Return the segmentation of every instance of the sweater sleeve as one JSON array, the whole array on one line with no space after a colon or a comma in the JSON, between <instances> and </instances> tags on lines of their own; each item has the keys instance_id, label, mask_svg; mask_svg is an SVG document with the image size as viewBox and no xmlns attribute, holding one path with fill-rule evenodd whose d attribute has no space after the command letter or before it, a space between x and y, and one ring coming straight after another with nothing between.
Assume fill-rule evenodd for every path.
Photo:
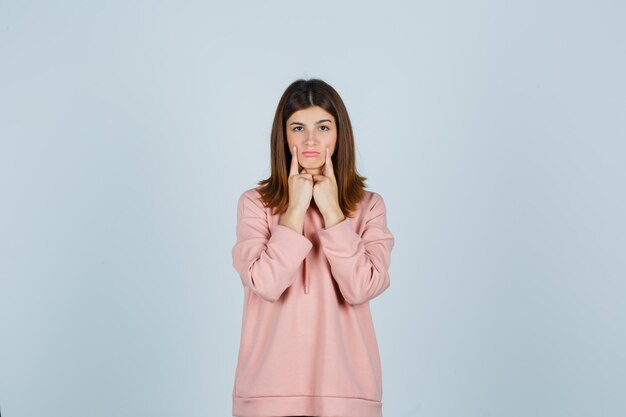
<instances>
[{"instance_id":1,"label":"sweater sleeve","mask_svg":"<svg viewBox=\"0 0 626 417\"><path fill-rule=\"evenodd\" d=\"M274 225L271 229L268 225L265 209L260 199L255 198L248 193L243 193L239 199L237 209L236 242L232 250L232 265L238 271L244 287L248 287L256 294L267 301L273 302L277 300L285 290L294 282L298 268L312 247L312 243L303 235L286 226L279 224Z\"/></svg>"},{"instance_id":2,"label":"sweater sleeve","mask_svg":"<svg viewBox=\"0 0 626 417\"><path fill-rule=\"evenodd\" d=\"M322 229L318 233L321 245L330 265L332 274L337 283L344 298L349 304L360 304L368 301L383 292L390 284L388 269L390 265L390 256L394 243L394 237L388 229L386 223L386 209L383 198L375 193L375 200L367 216L365 226L361 235L356 233L353 223L348 218L326 229Z\"/></svg>"}]
</instances>

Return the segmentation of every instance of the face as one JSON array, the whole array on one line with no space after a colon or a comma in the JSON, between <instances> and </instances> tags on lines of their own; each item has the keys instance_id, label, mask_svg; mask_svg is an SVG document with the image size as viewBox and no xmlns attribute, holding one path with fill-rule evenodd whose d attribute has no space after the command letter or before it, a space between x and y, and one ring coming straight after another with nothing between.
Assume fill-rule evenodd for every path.
<instances>
[{"instance_id":1,"label":"face","mask_svg":"<svg viewBox=\"0 0 626 417\"><path fill-rule=\"evenodd\" d=\"M325 163L325 150L328 146L331 157L334 153L337 136L337 129L336 122L333 116L322 108L318 106L313 106L294 112L288 119L285 127L288 145L291 150L295 144L299 165L309 173L322 174Z\"/></svg>"}]
</instances>

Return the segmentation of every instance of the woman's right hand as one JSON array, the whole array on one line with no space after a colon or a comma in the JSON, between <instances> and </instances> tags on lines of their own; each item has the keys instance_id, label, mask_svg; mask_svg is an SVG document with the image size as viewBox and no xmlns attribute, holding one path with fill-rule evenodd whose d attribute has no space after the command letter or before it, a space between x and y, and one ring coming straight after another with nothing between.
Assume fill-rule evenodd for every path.
<instances>
[{"instance_id":1,"label":"woman's right hand","mask_svg":"<svg viewBox=\"0 0 626 417\"><path fill-rule=\"evenodd\" d=\"M287 210L282 217L280 224L288 227L299 233L303 234L304 217L313 197L313 175L305 172L304 167L300 173L297 155L297 149L295 145L291 150L292 156L290 170L288 179L289 197L289 201Z\"/></svg>"},{"instance_id":2,"label":"woman's right hand","mask_svg":"<svg viewBox=\"0 0 626 417\"><path fill-rule=\"evenodd\" d=\"M307 211L313 196L313 175L306 173L304 168L300 172L296 146L294 145L291 150L292 155L291 162L290 171L288 179L289 195L289 209L298 211L303 214Z\"/></svg>"}]
</instances>

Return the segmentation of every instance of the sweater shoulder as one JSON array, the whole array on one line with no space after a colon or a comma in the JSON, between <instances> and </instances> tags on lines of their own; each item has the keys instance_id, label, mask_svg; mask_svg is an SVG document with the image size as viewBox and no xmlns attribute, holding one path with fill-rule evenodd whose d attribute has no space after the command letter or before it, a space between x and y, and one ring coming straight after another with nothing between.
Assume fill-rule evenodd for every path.
<instances>
[{"instance_id":1,"label":"sweater shoulder","mask_svg":"<svg viewBox=\"0 0 626 417\"><path fill-rule=\"evenodd\" d=\"M250 188L245 190L240 194L239 201L246 200L253 202L256 205L264 208L262 197L258 189L259 188Z\"/></svg>"},{"instance_id":2,"label":"sweater shoulder","mask_svg":"<svg viewBox=\"0 0 626 417\"><path fill-rule=\"evenodd\" d=\"M241 193L240 198L245 198L257 200L260 200L260 194L257 188L250 188L245 190Z\"/></svg>"},{"instance_id":3,"label":"sweater shoulder","mask_svg":"<svg viewBox=\"0 0 626 417\"><path fill-rule=\"evenodd\" d=\"M249 211L255 212L259 217L266 209L262 201L261 196L257 188L250 188L243 191L239 196L237 205L240 213L251 212Z\"/></svg>"},{"instance_id":4,"label":"sweater shoulder","mask_svg":"<svg viewBox=\"0 0 626 417\"><path fill-rule=\"evenodd\" d=\"M384 201L381 195L377 192L368 190L364 190L364 195L361 201L357 204L357 208L355 212L350 216L354 221L360 221L356 219L364 220L367 221L367 220L381 211L385 211Z\"/></svg>"},{"instance_id":5,"label":"sweater shoulder","mask_svg":"<svg viewBox=\"0 0 626 417\"><path fill-rule=\"evenodd\" d=\"M362 208L370 209L374 206L382 203L384 206L384 200L381 194L375 191L365 190L365 195L363 199L360 204Z\"/></svg>"}]
</instances>

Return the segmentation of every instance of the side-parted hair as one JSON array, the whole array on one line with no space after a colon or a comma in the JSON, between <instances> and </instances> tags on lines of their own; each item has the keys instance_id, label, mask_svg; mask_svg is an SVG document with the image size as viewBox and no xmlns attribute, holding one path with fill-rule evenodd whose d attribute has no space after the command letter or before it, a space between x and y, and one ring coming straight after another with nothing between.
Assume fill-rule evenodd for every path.
<instances>
[{"instance_id":1,"label":"side-parted hair","mask_svg":"<svg viewBox=\"0 0 626 417\"><path fill-rule=\"evenodd\" d=\"M273 214L283 213L287 210L289 197L288 178L292 157L286 137L285 125L290 116L297 111L313 106L319 106L332 115L335 119L337 127L337 138L334 152L331 158L338 188L338 200L341 210L346 217L351 217L358 203L364 198L367 178L358 174L356 167L353 132L348 113L342 99L333 87L320 79L300 79L293 82L284 92L278 104L275 114L271 132L271 176L258 182L258 190L265 207L274 207Z\"/></svg>"}]
</instances>

